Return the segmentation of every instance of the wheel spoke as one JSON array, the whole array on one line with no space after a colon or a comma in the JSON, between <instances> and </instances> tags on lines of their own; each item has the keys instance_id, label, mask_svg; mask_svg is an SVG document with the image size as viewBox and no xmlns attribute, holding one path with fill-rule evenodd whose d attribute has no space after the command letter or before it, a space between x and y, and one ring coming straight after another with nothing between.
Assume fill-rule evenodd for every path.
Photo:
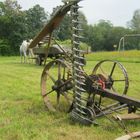
<instances>
[{"instance_id":1,"label":"wheel spoke","mask_svg":"<svg viewBox=\"0 0 140 140\"><path fill-rule=\"evenodd\" d=\"M46 71L46 73L50 78L53 82L54 83L57 81L50 75L48 71Z\"/></svg>"},{"instance_id":2,"label":"wheel spoke","mask_svg":"<svg viewBox=\"0 0 140 140\"><path fill-rule=\"evenodd\" d=\"M63 79L65 79L65 75L66 71L64 66L63 75Z\"/></svg>"},{"instance_id":3,"label":"wheel spoke","mask_svg":"<svg viewBox=\"0 0 140 140\"><path fill-rule=\"evenodd\" d=\"M112 77L113 73L117 63L115 61L110 74L109 77Z\"/></svg>"},{"instance_id":4,"label":"wheel spoke","mask_svg":"<svg viewBox=\"0 0 140 140\"><path fill-rule=\"evenodd\" d=\"M59 91L58 93L57 91L57 105L55 106L59 107L60 95Z\"/></svg>"},{"instance_id":5,"label":"wheel spoke","mask_svg":"<svg viewBox=\"0 0 140 140\"><path fill-rule=\"evenodd\" d=\"M62 64L58 63L58 80L62 79L61 78L61 65Z\"/></svg>"},{"instance_id":6,"label":"wheel spoke","mask_svg":"<svg viewBox=\"0 0 140 140\"><path fill-rule=\"evenodd\" d=\"M66 92L62 93L62 94L68 102L70 104L72 104L72 102L70 98L68 97Z\"/></svg>"},{"instance_id":7,"label":"wheel spoke","mask_svg":"<svg viewBox=\"0 0 140 140\"><path fill-rule=\"evenodd\" d=\"M108 77L107 72L106 74L100 65L99 67L100 69L103 74L107 77Z\"/></svg>"},{"instance_id":8,"label":"wheel spoke","mask_svg":"<svg viewBox=\"0 0 140 140\"><path fill-rule=\"evenodd\" d=\"M113 86L111 87L114 92L116 92L115 88Z\"/></svg>"},{"instance_id":9,"label":"wheel spoke","mask_svg":"<svg viewBox=\"0 0 140 140\"><path fill-rule=\"evenodd\" d=\"M48 95L54 91L55 90L50 90L50 91L43 95L43 97L47 96Z\"/></svg>"}]
</instances>

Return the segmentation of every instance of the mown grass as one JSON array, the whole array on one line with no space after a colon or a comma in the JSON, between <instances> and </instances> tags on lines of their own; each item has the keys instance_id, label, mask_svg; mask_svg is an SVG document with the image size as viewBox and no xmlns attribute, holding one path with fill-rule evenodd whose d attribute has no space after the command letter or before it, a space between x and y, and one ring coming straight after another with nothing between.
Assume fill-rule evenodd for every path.
<instances>
[{"instance_id":1,"label":"mown grass","mask_svg":"<svg viewBox=\"0 0 140 140\"><path fill-rule=\"evenodd\" d=\"M40 78L43 68L43 66L40 67L33 64L20 64L20 57L0 57L0 140L63 140L94 140L112 140L119 136L125 134L123 129L118 126L117 123L113 123L104 117L97 120L103 126L95 126L93 125L89 127L76 124L72 123L69 118L69 114L63 113L62 112L52 113L48 112L44 105L42 98L40 94ZM122 53L114 52L109 52L95 53L87 55L87 66L85 67L85 71L90 74L93 68L98 61L104 59L116 59L121 61L126 68L128 72L130 81L130 88L127 94L140 100L140 89L139 85L140 81L140 51L130 51L128 52L120 52ZM129 131L136 131L140 130L140 121L129 121L125 122L125 123Z\"/></svg>"},{"instance_id":2,"label":"mown grass","mask_svg":"<svg viewBox=\"0 0 140 140\"><path fill-rule=\"evenodd\" d=\"M87 55L87 60L90 61L100 61L102 59L106 59L117 60L123 62L130 62L128 63L132 62L139 63L140 61L140 51L134 50L132 51L122 51L118 52L120 51L108 52L98 52L92 53Z\"/></svg>"}]
</instances>

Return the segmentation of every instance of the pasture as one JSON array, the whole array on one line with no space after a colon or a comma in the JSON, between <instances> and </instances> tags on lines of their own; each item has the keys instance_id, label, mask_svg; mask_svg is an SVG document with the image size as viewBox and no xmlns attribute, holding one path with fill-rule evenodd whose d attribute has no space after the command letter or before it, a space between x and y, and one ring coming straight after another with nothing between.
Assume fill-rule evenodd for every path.
<instances>
[{"instance_id":1,"label":"pasture","mask_svg":"<svg viewBox=\"0 0 140 140\"><path fill-rule=\"evenodd\" d=\"M125 134L124 130L116 123L111 123L105 116L97 120L101 126L83 126L79 124L74 124L70 119L68 114L60 112L54 113L48 112L44 105L40 92L40 79L43 68L43 66L37 66L34 64L20 64L20 57L0 57L0 140L73 140L112 140L120 136ZM129 77L130 84L129 89L127 95L135 98L140 99L140 51L129 51L125 52L106 52L94 53L86 55L87 65L84 70L89 74L91 73L93 68L99 60L108 59L118 60L124 65L127 70ZM140 121L126 121L125 124L128 130L131 132L140 130Z\"/></svg>"}]
</instances>

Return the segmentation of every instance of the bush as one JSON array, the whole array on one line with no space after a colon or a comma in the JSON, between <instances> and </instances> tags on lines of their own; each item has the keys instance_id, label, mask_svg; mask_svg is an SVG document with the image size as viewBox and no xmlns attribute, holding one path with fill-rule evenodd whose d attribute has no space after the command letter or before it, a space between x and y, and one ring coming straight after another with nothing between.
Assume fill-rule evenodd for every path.
<instances>
[{"instance_id":1,"label":"bush","mask_svg":"<svg viewBox=\"0 0 140 140\"><path fill-rule=\"evenodd\" d=\"M58 43L62 45L66 46L71 49L72 46L71 41L72 40L66 40L64 41L59 41ZM80 46L81 50L83 50L87 52L88 51L86 50L91 51L91 47L85 43L81 42Z\"/></svg>"},{"instance_id":2,"label":"bush","mask_svg":"<svg viewBox=\"0 0 140 140\"><path fill-rule=\"evenodd\" d=\"M0 40L0 55L3 56L7 56L11 55L11 52L10 49L11 51L10 47L9 42L6 40Z\"/></svg>"}]
</instances>

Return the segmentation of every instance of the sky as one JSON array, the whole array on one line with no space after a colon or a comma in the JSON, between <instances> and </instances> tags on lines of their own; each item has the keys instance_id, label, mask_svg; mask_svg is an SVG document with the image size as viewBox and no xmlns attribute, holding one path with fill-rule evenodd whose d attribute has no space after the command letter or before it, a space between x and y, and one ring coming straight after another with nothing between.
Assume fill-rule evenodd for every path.
<instances>
[{"instance_id":1,"label":"sky","mask_svg":"<svg viewBox=\"0 0 140 140\"><path fill-rule=\"evenodd\" d=\"M134 11L138 9L140 9L140 0L84 0L80 2L80 5L84 7L80 9L85 15L89 24L94 24L99 23L97 22L101 19L112 21L110 22L115 26L122 26L126 27L128 21L129 21L132 19ZM37 4L38 4L42 7L45 8L45 11L49 11L47 12L51 13L53 8L54 7L61 5L63 5L62 4L61 0L17 0L23 9L27 9L26 10L32 7ZM5 0L0 0L0 1L4 1Z\"/></svg>"}]
</instances>

